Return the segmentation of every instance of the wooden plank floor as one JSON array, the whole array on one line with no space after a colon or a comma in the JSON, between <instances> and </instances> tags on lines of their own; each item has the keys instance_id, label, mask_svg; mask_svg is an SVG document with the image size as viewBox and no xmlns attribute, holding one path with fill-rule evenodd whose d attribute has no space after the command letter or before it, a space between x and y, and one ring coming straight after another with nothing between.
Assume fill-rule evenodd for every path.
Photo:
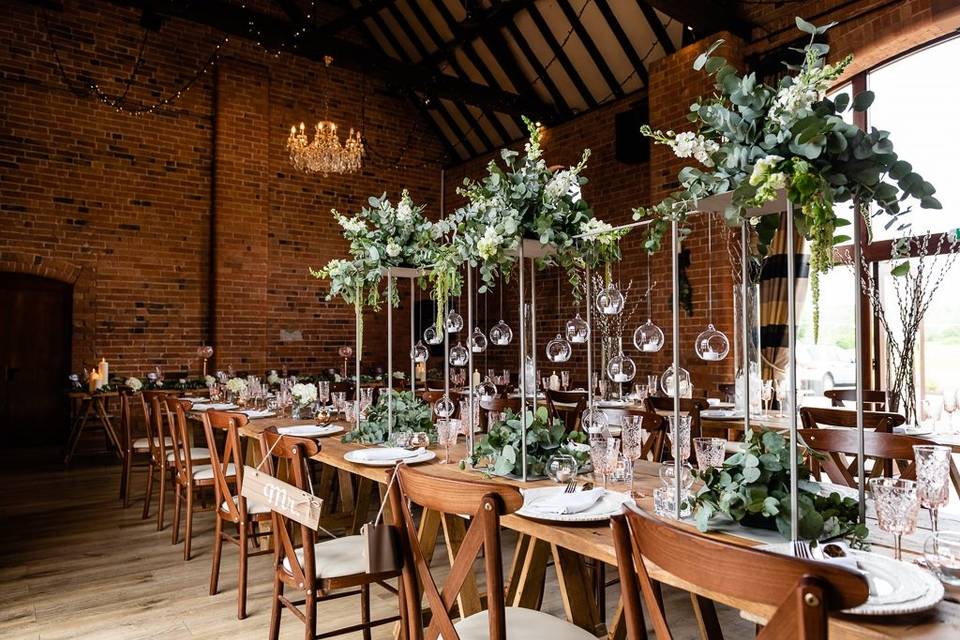
<instances>
[{"instance_id":1,"label":"wooden plank floor","mask_svg":"<svg viewBox=\"0 0 960 640\"><path fill-rule=\"evenodd\" d=\"M208 596L213 524L212 513L195 515L194 559L184 563L181 546L170 545L170 507L165 530L156 532L155 520L141 521L142 470L134 469L133 505L124 511L117 497L119 466L108 459L78 458L71 469L64 471L56 450L0 453L0 639L157 639L202 638L261 639L267 636L271 585L269 556L250 558L247 620L236 620L236 551L232 546L224 546L220 594ZM679 592L665 590L670 621L676 638L696 638L697 633L687 596ZM318 615L320 631L358 622L359 612L357 598L345 598L320 605ZM728 638L752 637L754 629L733 611L721 609L721 619ZM374 618L396 611L396 598L376 587L371 598ZM563 615L552 570L548 570L549 580L543 609L556 615ZM286 613L281 624L281 638L303 638L302 624ZM608 589L608 620L617 601L616 587ZM505 564L509 562L514 536L505 533ZM375 631L374 638L392 638L389 626ZM434 554L442 563L445 553ZM361 638L359 633L342 638Z\"/></svg>"}]
</instances>

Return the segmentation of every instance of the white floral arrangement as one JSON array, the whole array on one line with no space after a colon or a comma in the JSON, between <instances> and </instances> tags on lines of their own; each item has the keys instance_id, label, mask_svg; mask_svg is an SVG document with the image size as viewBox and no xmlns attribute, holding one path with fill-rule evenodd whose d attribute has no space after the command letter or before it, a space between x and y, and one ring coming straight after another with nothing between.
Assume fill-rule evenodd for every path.
<instances>
[{"instance_id":1,"label":"white floral arrangement","mask_svg":"<svg viewBox=\"0 0 960 640\"><path fill-rule=\"evenodd\" d=\"M247 387L247 383L244 379L235 377L228 380L226 384L227 390L235 394L240 394L246 391Z\"/></svg>"},{"instance_id":2,"label":"white floral arrangement","mask_svg":"<svg viewBox=\"0 0 960 640\"><path fill-rule=\"evenodd\" d=\"M300 407L307 406L316 402L318 396L317 387L312 383L296 383L291 389L291 395L297 402Z\"/></svg>"},{"instance_id":3,"label":"white floral arrangement","mask_svg":"<svg viewBox=\"0 0 960 640\"><path fill-rule=\"evenodd\" d=\"M216 385L217 379L213 376L208 374L204 378L204 382L207 387L210 388Z\"/></svg>"},{"instance_id":4,"label":"white floral arrangement","mask_svg":"<svg viewBox=\"0 0 960 640\"><path fill-rule=\"evenodd\" d=\"M280 381L280 377L276 371L273 369L267 377L267 382L271 385L277 385Z\"/></svg>"},{"instance_id":5,"label":"white floral arrangement","mask_svg":"<svg viewBox=\"0 0 960 640\"><path fill-rule=\"evenodd\" d=\"M125 385L131 388L134 393L138 392L142 389L143 385L142 381L136 377L131 377L125 380Z\"/></svg>"}]
</instances>

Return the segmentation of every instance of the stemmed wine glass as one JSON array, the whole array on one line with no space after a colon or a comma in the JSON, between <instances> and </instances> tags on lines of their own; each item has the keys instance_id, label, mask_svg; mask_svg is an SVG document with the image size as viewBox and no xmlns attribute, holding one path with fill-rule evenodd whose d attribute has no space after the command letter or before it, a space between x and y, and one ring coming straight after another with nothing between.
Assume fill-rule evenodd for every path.
<instances>
[{"instance_id":1,"label":"stemmed wine glass","mask_svg":"<svg viewBox=\"0 0 960 640\"><path fill-rule=\"evenodd\" d=\"M761 390L761 399L764 404L764 411L767 412L770 408L770 403L773 397L773 380L763 380L763 384Z\"/></svg>"},{"instance_id":2,"label":"stemmed wine glass","mask_svg":"<svg viewBox=\"0 0 960 640\"><path fill-rule=\"evenodd\" d=\"M895 559L899 561L902 557L902 535L915 533L917 523L917 518L920 507L918 487L915 481L891 478L871 478L868 483L875 502L877 516L880 529L893 535L895 543Z\"/></svg>"},{"instance_id":3,"label":"stemmed wine glass","mask_svg":"<svg viewBox=\"0 0 960 640\"><path fill-rule=\"evenodd\" d=\"M460 429L460 425L447 417L437 421L438 444L444 448L445 455L440 464L446 464L450 463L450 448L456 444Z\"/></svg>"},{"instance_id":4,"label":"stemmed wine glass","mask_svg":"<svg viewBox=\"0 0 960 640\"><path fill-rule=\"evenodd\" d=\"M931 528L935 534L938 530L938 514L939 508L946 505L949 500L950 459L951 450L948 446L930 445L913 445L916 468L916 479L920 504L930 511Z\"/></svg>"},{"instance_id":5,"label":"stemmed wine glass","mask_svg":"<svg viewBox=\"0 0 960 640\"><path fill-rule=\"evenodd\" d=\"M570 375L569 371L563 370L561 372L561 379L562 388L565 392L568 390L570 381Z\"/></svg>"},{"instance_id":6,"label":"stemmed wine glass","mask_svg":"<svg viewBox=\"0 0 960 640\"><path fill-rule=\"evenodd\" d=\"M946 428L945 433L952 434L954 430L953 427L953 420L952 415L957 409L957 389L950 387L942 389L943 403L943 410L946 414Z\"/></svg>"},{"instance_id":7,"label":"stemmed wine glass","mask_svg":"<svg viewBox=\"0 0 960 640\"><path fill-rule=\"evenodd\" d=\"M784 401L786 398L787 392L786 379L778 378L774 380L774 388L775 398L778 402L778 410L777 417L786 417L784 410Z\"/></svg>"},{"instance_id":8,"label":"stemmed wine glass","mask_svg":"<svg viewBox=\"0 0 960 640\"><path fill-rule=\"evenodd\" d=\"M606 489L609 476L612 471L619 452L619 439L615 438L607 437L602 434L591 434L590 441L590 457L595 479L599 479L603 488Z\"/></svg>"},{"instance_id":9,"label":"stemmed wine glass","mask_svg":"<svg viewBox=\"0 0 960 640\"><path fill-rule=\"evenodd\" d=\"M642 416L628 415L623 417L621 434L622 442L622 452L627 462L625 471L629 479L629 495L635 498L634 489L633 463L641 457L643 444Z\"/></svg>"}]
</instances>

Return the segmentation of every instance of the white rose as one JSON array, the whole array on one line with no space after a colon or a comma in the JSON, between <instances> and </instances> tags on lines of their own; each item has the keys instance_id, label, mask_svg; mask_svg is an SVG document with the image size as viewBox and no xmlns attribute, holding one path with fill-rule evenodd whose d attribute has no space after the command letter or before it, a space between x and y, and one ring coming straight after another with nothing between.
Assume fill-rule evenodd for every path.
<instances>
[{"instance_id":1,"label":"white rose","mask_svg":"<svg viewBox=\"0 0 960 640\"><path fill-rule=\"evenodd\" d=\"M395 257L399 255L401 251L401 247L393 241L390 241L387 245L386 252L389 257Z\"/></svg>"},{"instance_id":2,"label":"white rose","mask_svg":"<svg viewBox=\"0 0 960 640\"><path fill-rule=\"evenodd\" d=\"M130 387L133 392L138 392L143 386L142 382L138 378L134 377L129 377L125 382L126 386Z\"/></svg>"}]
</instances>

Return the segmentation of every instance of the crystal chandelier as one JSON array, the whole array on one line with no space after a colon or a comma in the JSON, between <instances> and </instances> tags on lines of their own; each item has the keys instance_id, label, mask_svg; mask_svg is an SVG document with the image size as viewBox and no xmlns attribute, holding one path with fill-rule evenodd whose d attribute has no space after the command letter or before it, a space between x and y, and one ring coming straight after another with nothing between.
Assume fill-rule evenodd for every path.
<instances>
[{"instance_id":1,"label":"crystal chandelier","mask_svg":"<svg viewBox=\"0 0 960 640\"><path fill-rule=\"evenodd\" d=\"M287 142L291 162L295 168L308 173L335 174L353 173L360 170L365 152L360 133L351 128L345 142L341 144L336 124L328 119L316 123L313 141L308 140L304 123L300 123L299 128L292 126ZM327 68L333 60L328 55L324 60ZM327 113L326 94L324 91L324 110L325 118Z\"/></svg>"}]
</instances>

